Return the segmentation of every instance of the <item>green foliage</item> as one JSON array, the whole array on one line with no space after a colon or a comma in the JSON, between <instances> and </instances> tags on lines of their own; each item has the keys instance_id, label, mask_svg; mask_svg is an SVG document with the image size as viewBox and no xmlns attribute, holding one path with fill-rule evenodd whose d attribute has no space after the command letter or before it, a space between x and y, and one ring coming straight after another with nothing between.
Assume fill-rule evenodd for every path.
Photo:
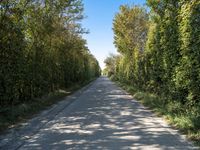
<instances>
[{"instance_id":1,"label":"green foliage","mask_svg":"<svg viewBox=\"0 0 200 150\"><path fill-rule=\"evenodd\" d=\"M161 45L160 44L160 40L161 36L159 31L161 26L154 23L151 23L151 27L150 27L148 35L148 39L146 43L145 56L146 60L145 64L146 72L146 82L147 82L146 86L147 89L157 93L159 92L162 85L163 85L163 81L162 78L164 73L163 66L163 62L162 49L160 49Z\"/></svg>"},{"instance_id":2,"label":"green foliage","mask_svg":"<svg viewBox=\"0 0 200 150\"><path fill-rule=\"evenodd\" d=\"M167 115L169 120L177 126L188 133L191 132L194 139L199 141L199 132L200 128L199 124L200 118L200 53L200 0L195 0L191 1L183 0L173 1L175 0L147 0L147 3L150 8L150 12L148 15L144 9L137 6L121 6L120 11L115 17L113 25L114 35L114 43L121 55L118 59L112 60L112 66L115 66L115 70L112 74L117 80L128 85L127 90L132 91L137 94L134 96L148 106L151 107L159 113ZM106 63L107 71L112 67ZM147 35L142 38L138 38L144 33ZM137 90L142 91L144 92L137 92Z\"/></svg>"},{"instance_id":3,"label":"green foliage","mask_svg":"<svg viewBox=\"0 0 200 150\"><path fill-rule=\"evenodd\" d=\"M117 55L111 54L104 60L104 64L105 63L107 68L104 70L105 75L109 76L110 77L116 74L117 72L117 65L116 65L119 58L119 56Z\"/></svg>"},{"instance_id":4,"label":"green foliage","mask_svg":"<svg viewBox=\"0 0 200 150\"><path fill-rule=\"evenodd\" d=\"M187 91L185 95L185 99L188 104L189 107L200 103L200 98L199 94L200 90L200 50L200 28L199 24L200 24L199 14L200 6L200 2L198 1L195 1L191 2L186 2L182 3L179 16L180 20L179 26L180 34L180 50L181 56L182 56L178 66L176 68L175 81L177 88L181 91Z\"/></svg>"},{"instance_id":5,"label":"green foliage","mask_svg":"<svg viewBox=\"0 0 200 150\"><path fill-rule=\"evenodd\" d=\"M115 39L114 43L117 48L118 52L121 54L120 59L116 62L118 62L117 71L120 74L118 78L132 83L133 84L138 84L139 86L139 81L144 80L139 77L142 77L143 72L141 66L142 68L143 60L143 54L147 35L148 27L148 14L144 8L142 7L136 6L130 7L127 5L125 5L120 7L120 11L115 17L113 23L114 39Z\"/></svg>"},{"instance_id":6,"label":"green foliage","mask_svg":"<svg viewBox=\"0 0 200 150\"><path fill-rule=\"evenodd\" d=\"M86 41L82 37L82 33L86 32L82 28L79 22L83 17L83 6L81 0L74 0L42 1L37 0L33 1L19 0L21 1L6 0L8 1L0 1L0 67L0 107L4 107L16 105L33 99L62 88L66 88L76 83L80 83L91 79L100 75L100 69L97 61L89 51L86 45Z\"/></svg>"},{"instance_id":7,"label":"green foliage","mask_svg":"<svg viewBox=\"0 0 200 150\"><path fill-rule=\"evenodd\" d=\"M120 12L115 16L113 25L114 37L115 41L114 42L121 56L117 59L112 61L112 66L115 66L116 70L111 72L113 76L123 82L136 86L140 89L150 91L163 97L165 97L165 104L171 101L180 103L189 109L194 106L199 105L200 95L199 97L200 87L200 53L199 49L200 45L200 23L199 16L200 2L196 0L191 2L182 0L178 1L168 0L148 0L147 3L151 10L148 19L148 15L145 10L145 9L138 6L131 7L126 5L120 7ZM113 70L111 66L106 63L107 70Z\"/></svg>"}]
</instances>

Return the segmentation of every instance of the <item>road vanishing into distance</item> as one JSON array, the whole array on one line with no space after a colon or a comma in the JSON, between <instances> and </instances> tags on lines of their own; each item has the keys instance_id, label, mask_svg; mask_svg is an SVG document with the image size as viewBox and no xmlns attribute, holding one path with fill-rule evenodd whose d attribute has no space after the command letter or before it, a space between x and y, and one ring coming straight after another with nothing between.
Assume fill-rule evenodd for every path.
<instances>
[{"instance_id":1,"label":"road vanishing into distance","mask_svg":"<svg viewBox=\"0 0 200 150\"><path fill-rule=\"evenodd\" d=\"M175 130L169 127L162 118L156 117L153 113L133 99L134 98L120 88L106 77L101 77L96 80L77 92L67 97L62 101L48 109L22 125L19 129L14 129L8 134L0 138L0 149L39 150L60 150L64 149L71 150L127 150L131 149L142 150L165 150L170 149L174 150L181 149L179 150L195 149L194 146Z\"/></svg>"}]
</instances>

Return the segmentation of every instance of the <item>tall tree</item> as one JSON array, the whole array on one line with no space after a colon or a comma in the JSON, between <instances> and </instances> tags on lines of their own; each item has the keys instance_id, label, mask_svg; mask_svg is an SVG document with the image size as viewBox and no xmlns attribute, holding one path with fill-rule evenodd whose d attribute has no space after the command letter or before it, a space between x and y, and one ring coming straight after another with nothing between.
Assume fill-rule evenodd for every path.
<instances>
[{"instance_id":1,"label":"tall tree","mask_svg":"<svg viewBox=\"0 0 200 150\"><path fill-rule=\"evenodd\" d=\"M125 63L124 66L124 73L126 77L127 80L133 84L139 84L140 80L138 77L140 77L142 67L140 65L142 60L145 44L147 35L148 27L148 14L144 8L137 6L135 6L131 7L127 5L124 5L120 7L120 12L115 16L113 24L114 38L114 43L117 48L118 52L122 53L122 59L121 63Z\"/></svg>"},{"instance_id":2,"label":"tall tree","mask_svg":"<svg viewBox=\"0 0 200 150\"><path fill-rule=\"evenodd\" d=\"M59 0L55 1L49 0L42 1L38 0L31 1L27 0L21 0L17 1L11 0L6 1L0 1L0 62L1 66L0 71L0 105L1 107L22 103L56 90L68 87L75 83L80 83L100 75L100 69L98 63L94 57L89 51L86 45L86 41L82 38L82 34L86 32L84 30L81 26L80 22L83 18L83 5L81 0Z\"/></svg>"}]
</instances>

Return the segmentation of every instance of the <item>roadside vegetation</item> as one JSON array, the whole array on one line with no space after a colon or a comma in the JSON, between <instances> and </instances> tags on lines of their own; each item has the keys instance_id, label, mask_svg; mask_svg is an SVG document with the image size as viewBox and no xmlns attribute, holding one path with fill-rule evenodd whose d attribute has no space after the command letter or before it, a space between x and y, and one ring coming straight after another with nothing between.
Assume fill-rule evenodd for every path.
<instances>
[{"instance_id":1,"label":"roadside vegetation","mask_svg":"<svg viewBox=\"0 0 200 150\"><path fill-rule=\"evenodd\" d=\"M119 53L119 55L112 54L105 59L106 67L104 71L110 78L118 82L138 100L142 102L145 105L151 108L160 115L164 115L167 120L176 128L188 135L188 137L200 145L200 61L200 21L199 17L200 13L200 1L198 0L189 1L183 0L147 0L148 9L140 6L133 6L125 5L121 6L113 21L114 43Z\"/></svg>"},{"instance_id":2,"label":"roadside vegetation","mask_svg":"<svg viewBox=\"0 0 200 150\"><path fill-rule=\"evenodd\" d=\"M58 92L60 91L76 87L81 85L100 75L100 67L95 57L89 51L86 40L82 38L82 34L86 33L85 29L82 28L81 21L84 18L83 13L83 5L81 0L60 0L54 1L50 0L1 0L0 3L0 127L3 129L19 118L30 112L31 113L38 109L46 106L53 102L52 98L56 100L57 98L65 96L68 93ZM43 98L46 94L47 98Z\"/></svg>"},{"instance_id":3,"label":"roadside vegetation","mask_svg":"<svg viewBox=\"0 0 200 150\"><path fill-rule=\"evenodd\" d=\"M25 122L29 119L37 115L42 111L51 107L52 105L57 103L65 98L66 98L66 96L70 95L74 92L75 92L84 86L85 86L97 78L93 78L93 79L86 81L82 83L78 83L73 85L68 88L64 89L60 89L56 91L49 93L46 95L41 96L43 97L33 99L32 101L27 101L20 104L8 107L1 109L0 126L0 133L6 133L4 132L8 129L20 126L21 123Z\"/></svg>"}]
</instances>

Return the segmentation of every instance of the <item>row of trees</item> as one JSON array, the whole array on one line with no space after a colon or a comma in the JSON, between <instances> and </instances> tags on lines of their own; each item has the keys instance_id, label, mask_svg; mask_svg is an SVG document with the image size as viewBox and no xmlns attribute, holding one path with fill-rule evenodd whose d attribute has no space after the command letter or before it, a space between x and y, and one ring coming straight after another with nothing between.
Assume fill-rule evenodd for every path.
<instances>
[{"instance_id":1,"label":"row of trees","mask_svg":"<svg viewBox=\"0 0 200 150\"><path fill-rule=\"evenodd\" d=\"M75 83L80 83L100 75L100 69L97 61L89 51L86 45L86 41L82 37L82 33L85 32L80 23L83 18L83 6L81 0L44 0L4 0L0 2L0 106L4 107L12 104L13 105L24 102L43 95L61 88L66 88Z\"/></svg>"},{"instance_id":2,"label":"row of trees","mask_svg":"<svg viewBox=\"0 0 200 150\"><path fill-rule=\"evenodd\" d=\"M194 0L190 1L186 0L148 0L147 3L151 12L147 12L145 8L137 6L129 6L125 5L120 7L120 12L115 16L113 24L114 36L114 43L117 48L120 55L110 55L105 61L107 67L106 70L108 75L111 76L117 80L127 83L146 91L153 92L163 97L164 97L164 103L168 103L170 101L178 102L184 105L188 108L200 104L200 24L200 0Z\"/></svg>"}]
</instances>

